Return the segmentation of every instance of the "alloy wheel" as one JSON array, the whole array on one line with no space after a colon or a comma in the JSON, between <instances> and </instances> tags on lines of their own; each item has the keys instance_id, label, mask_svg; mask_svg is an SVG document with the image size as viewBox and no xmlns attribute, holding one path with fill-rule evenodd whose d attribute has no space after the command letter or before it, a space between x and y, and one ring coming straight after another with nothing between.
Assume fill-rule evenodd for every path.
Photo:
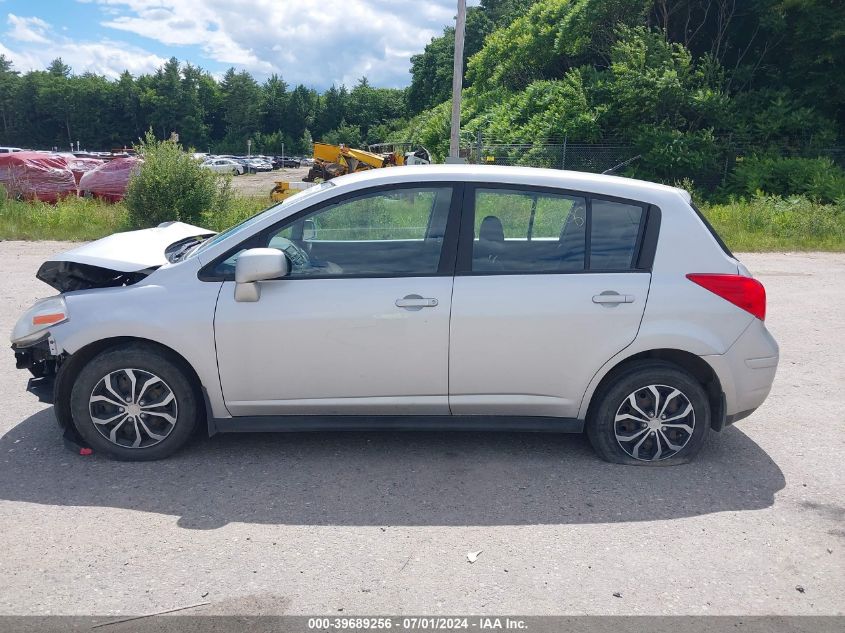
<instances>
[{"instance_id":1,"label":"alloy wheel","mask_svg":"<svg viewBox=\"0 0 845 633\"><path fill-rule=\"evenodd\" d=\"M175 427L178 416L178 406L174 393L164 380L149 371L130 368L113 371L102 378L95 386L89 398L89 413L97 431L112 443L125 448L148 448L165 440Z\"/></svg>"},{"instance_id":2,"label":"alloy wheel","mask_svg":"<svg viewBox=\"0 0 845 633\"><path fill-rule=\"evenodd\" d=\"M695 424L695 414L693 406L687 396L677 388L664 385L649 385L636 390L627 396L618 407L614 420L614 430L617 443L630 457L642 461L657 461L673 457L686 446L693 436Z\"/></svg>"}]
</instances>

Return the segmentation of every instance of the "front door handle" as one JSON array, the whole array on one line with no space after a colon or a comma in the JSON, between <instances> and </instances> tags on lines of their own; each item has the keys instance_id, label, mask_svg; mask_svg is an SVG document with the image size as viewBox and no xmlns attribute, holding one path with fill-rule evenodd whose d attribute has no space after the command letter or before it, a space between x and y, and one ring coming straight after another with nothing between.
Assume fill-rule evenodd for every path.
<instances>
[{"instance_id":1,"label":"front door handle","mask_svg":"<svg viewBox=\"0 0 845 633\"><path fill-rule=\"evenodd\" d=\"M605 291L600 294L592 296L592 301L597 304L609 304L613 305L623 303L633 303L635 299L633 295L621 294L615 291Z\"/></svg>"},{"instance_id":2,"label":"front door handle","mask_svg":"<svg viewBox=\"0 0 845 633\"><path fill-rule=\"evenodd\" d=\"M416 294L411 294L395 301L395 305L400 308L404 308L410 310L419 310L426 307L436 307L439 301L435 298L425 298Z\"/></svg>"}]
</instances>

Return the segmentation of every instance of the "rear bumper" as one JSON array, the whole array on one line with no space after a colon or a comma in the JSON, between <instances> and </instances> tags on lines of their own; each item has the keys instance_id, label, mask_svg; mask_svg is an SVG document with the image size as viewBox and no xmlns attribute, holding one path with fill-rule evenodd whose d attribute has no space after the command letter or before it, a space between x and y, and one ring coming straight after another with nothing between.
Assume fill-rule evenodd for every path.
<instances>
[{"instance_id":1,"label":"rear bumper","mask_svg":"<svg viewBox=\"0 0 845 633\"><path fill-rule=\"evenodd\" d=\"M726 424L730 424L749 415L764 402L770 391L776 372L779 359L779 347L761 320L755 319L725 354L701 356L714 371L719 379L725 399L725 408Z\"/></svg>"}]
</instances>

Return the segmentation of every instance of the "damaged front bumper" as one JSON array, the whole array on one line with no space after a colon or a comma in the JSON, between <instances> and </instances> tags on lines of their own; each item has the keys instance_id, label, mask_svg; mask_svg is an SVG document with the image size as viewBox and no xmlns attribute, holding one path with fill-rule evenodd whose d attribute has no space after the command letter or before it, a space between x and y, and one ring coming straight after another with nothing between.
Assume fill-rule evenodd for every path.
<instances>
[{"instance_id":1,"label":"damaged front bumper","mask_svg":"<svg viewBox=\"0 0 845 633\"><path fill-rule=\"evenodd\" d=\"M38 379L55 376L63 359L63 355L59 354L55 341L49 333L34 342L23 344L12 344L17 369L28 369L34 378Z\"/></svg>"},{"instance_id":2,"label":"damaged front bumper","mask_svg":"<svg viewBox=\"0 0 845 633\"><path fill-rule=\"evenodd\" d=\"M56 376L64 356L57 353L56 345L49 334L31 343L23 344L13 344L12 349L15 356L16 368L21 369L27 369L32 375L27 386L27 391L37 396L39 401L50 404L54 402L53 389Z\"/></svg>"},{"instance_id":3,"label":"damaged front bumper","mask_svg":"<svg viewBox=\"0 0 845 633\"><path fill-rule=\"evenodd\" d=\"M12 345L17 368L29 370L32 375L27 384L27 391L36 396L40 402L55 405L55 413L59 428L61 429L63 442L68 449L75 453L90 454L90 450L72 422L68 406L58 406L56 395L57 388L61 381L60 372L67 358L67 353L57 353L57 346L49 334L32 343Z\"/></svg>"}]
</instances>

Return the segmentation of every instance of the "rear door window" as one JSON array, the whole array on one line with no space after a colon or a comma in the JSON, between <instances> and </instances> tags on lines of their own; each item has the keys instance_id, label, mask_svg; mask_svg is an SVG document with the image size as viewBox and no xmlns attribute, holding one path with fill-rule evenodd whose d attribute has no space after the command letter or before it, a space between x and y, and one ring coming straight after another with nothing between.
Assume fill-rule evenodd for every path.
<instances>
[{"instance_id":1,"label":"rear door window","mask_svg":"<svg viewBox=\"0 0 845 633\"><path fill-rule=\"evenodd\" d=\"M575 192L556 192L546 189L495 187L475 187L470 198L473 204L471 254L462 255L459 271L484 274L557 273L591 271L625 271L634 269L641 241L647 205L632 201L612 200ZM471 249L467 238L462 238L462 252Z\"/></svg>"},{"instance_id":2,"label":"rear door window","mask_svg":"<svg viewBox=\"0 0 845 633\"><path fill-rule=\"evenodd\" d=\"M476 272L500 272L504 273L580 271L584 269L586 216L586 199L582 197L530 191L480 188L475 191L474 237L472 255L472 270Z\"/></svg>"}]
</instances>

